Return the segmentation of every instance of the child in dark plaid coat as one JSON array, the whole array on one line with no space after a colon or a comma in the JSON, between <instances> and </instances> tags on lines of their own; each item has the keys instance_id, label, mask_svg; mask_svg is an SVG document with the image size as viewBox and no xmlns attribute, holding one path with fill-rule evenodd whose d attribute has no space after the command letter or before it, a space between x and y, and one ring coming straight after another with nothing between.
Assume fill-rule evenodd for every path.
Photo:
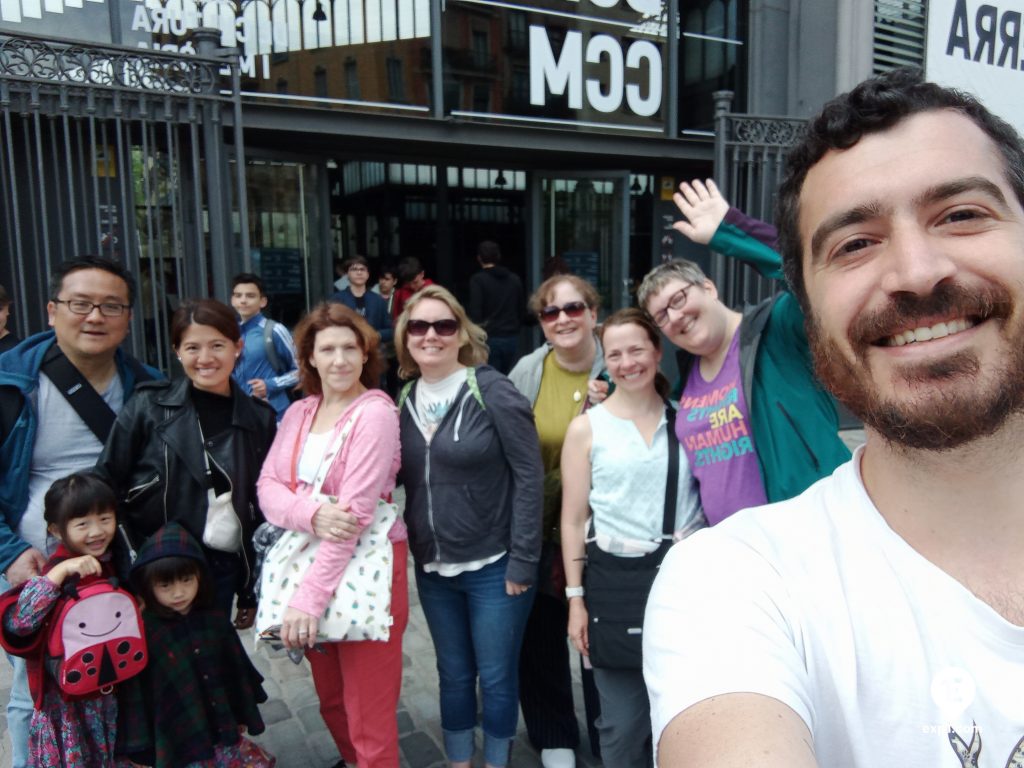
<instances>
[{"instance_id":1,"label":"child in dark plaid coat","mask_svg":"<svg viewBox=\"0 0 1024 768\"><path fill-rule=\"evenodd\" d=\"M266 701L262 677L252 664L227 616L214 607L212 584L202 550L188 532L177 523L168 523L143 544L131 571L132 580L145 605L143 615L150 660L137 685L126 685L119 695L120 713L117 753L138 764L158 768L271 768L276 760L242 733L260 734L265 728L256 703Z\"/></svg>"}]
</instances>

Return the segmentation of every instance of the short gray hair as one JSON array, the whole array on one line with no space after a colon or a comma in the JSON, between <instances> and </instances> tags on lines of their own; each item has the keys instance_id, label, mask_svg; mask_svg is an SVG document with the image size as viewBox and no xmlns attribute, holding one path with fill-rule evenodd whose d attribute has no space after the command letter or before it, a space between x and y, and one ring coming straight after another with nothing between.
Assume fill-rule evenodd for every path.
<instances>
[{"instance_id":1,"label":"short gray hair","mask_svg":"<svg viewBox=\"0 0 1024 768\"><path fill-rule=\"evenodd\" d=\"M645 276L637 292L638 304L646 311L648 302L654 294L659 292L672 281L679 280L699 286L706 282L708 278L699 266L694 262L683 259L676 259L657 266Z\"/></svg>"}]
</instances>

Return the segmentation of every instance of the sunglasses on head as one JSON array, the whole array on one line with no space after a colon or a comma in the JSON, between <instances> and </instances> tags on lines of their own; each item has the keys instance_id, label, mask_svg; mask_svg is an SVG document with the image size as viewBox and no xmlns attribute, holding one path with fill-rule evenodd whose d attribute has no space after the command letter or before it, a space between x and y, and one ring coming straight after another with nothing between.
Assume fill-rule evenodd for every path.
<instances>
[{"instance_id":1,"label":"sunglasses on head","mask_svg":"<svg viewBox=\"0 0 1024 768\"><path fill-rule=\"evenodd\" d=\"M458 331L459 327L458 321L454 319L443 319L430 322L424 320L412 319L407 322L407 331L410 336L425 336L431 327L440 336L445 337L452 336Z\"/></svg>"},{"instance_id":2,"label":"sunglasses on head","mask_svg":"<svg viewBox=\"0 0 1024 768\"><path fill-rule=\"evenodd\" d=\"M560 306L556 305L549 305L542 308L538 313L541 321L549 323L556 321L563 311L571 319L579 318L587 311L588 307L584 302L578 301L573 301Z\"/></svg>"}]
</instances>

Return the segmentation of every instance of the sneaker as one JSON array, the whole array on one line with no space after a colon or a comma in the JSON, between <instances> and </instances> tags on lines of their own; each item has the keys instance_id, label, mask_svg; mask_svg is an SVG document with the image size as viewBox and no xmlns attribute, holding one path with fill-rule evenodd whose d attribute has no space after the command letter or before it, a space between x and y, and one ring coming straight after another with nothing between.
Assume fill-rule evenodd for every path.
<instances>
[{"instance_id":1,"label":"sneaker","mask_svg":"<svg viewBox=\"0 0 1024 768\"><path fill-rule=\"evenodd\" d=\"M544 768L575 768L576 764L574 750L567 748L550 748L541 750L541 763Z\"/></svg>"}]
</instances>

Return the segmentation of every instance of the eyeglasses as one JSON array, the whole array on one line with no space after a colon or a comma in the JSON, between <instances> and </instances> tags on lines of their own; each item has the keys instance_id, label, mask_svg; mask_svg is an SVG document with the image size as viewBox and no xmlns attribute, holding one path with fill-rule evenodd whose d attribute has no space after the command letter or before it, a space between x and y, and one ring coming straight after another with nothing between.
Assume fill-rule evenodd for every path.
<instances>
[{"instance_id":1,"label":"eyeglasses","mask_svg":"<svg viewBox=\"0 0 1024 768\"><path fill-rule=\"evenodd\" d=\"M669 320L668 309L679 311L685 306L688 296L688 290L694 285L691 283L674 293L670 298L666 307L658 311L652 318L658 327L664 327Z\"/></svg>"},{"instance_id":2,"label":"eyeglasses","mask_svg":"<svg viewBox=\"0 0 1024 768\"><path fill-rule=\"evenodd\" d=\"M541 321L547 323L555 322L563 311L571 319L579 318L585 313L588 308L585 302L578 301L569 302L561 306L555 305L549 305L544 307L539 311L538 315Z\"/></svg>"},{"instance_id":3,"label":"eyeglasses","mask_svg":"<svg viewBox=\"0 0 1024 768\"><path fill-rule=\"evenodd\" d=\"M66 304L68 308L73 314L85 316L91 314L94 309L98 308L102 316L110 318L119 317L123 315L125 311L130 309L130 305L110 302L98 303L94 303L84 300L61 300L56 298L52 300L56 304Z\"/></svg>"},{"instance_id":4,"label":"eyeglasses","mask_svg":"<svg viewBox=\"0 0 1024 768\"><path fill-rule=\"evenodd\" d=\"M412 319L407 322L406 328L409 335L418 337L425 336L432 327L438 336L447 337L455 335L459 328L459 324L457 320L453 319L443 319L430 322L424 320Z\"/></svg>"}]
</instances>

